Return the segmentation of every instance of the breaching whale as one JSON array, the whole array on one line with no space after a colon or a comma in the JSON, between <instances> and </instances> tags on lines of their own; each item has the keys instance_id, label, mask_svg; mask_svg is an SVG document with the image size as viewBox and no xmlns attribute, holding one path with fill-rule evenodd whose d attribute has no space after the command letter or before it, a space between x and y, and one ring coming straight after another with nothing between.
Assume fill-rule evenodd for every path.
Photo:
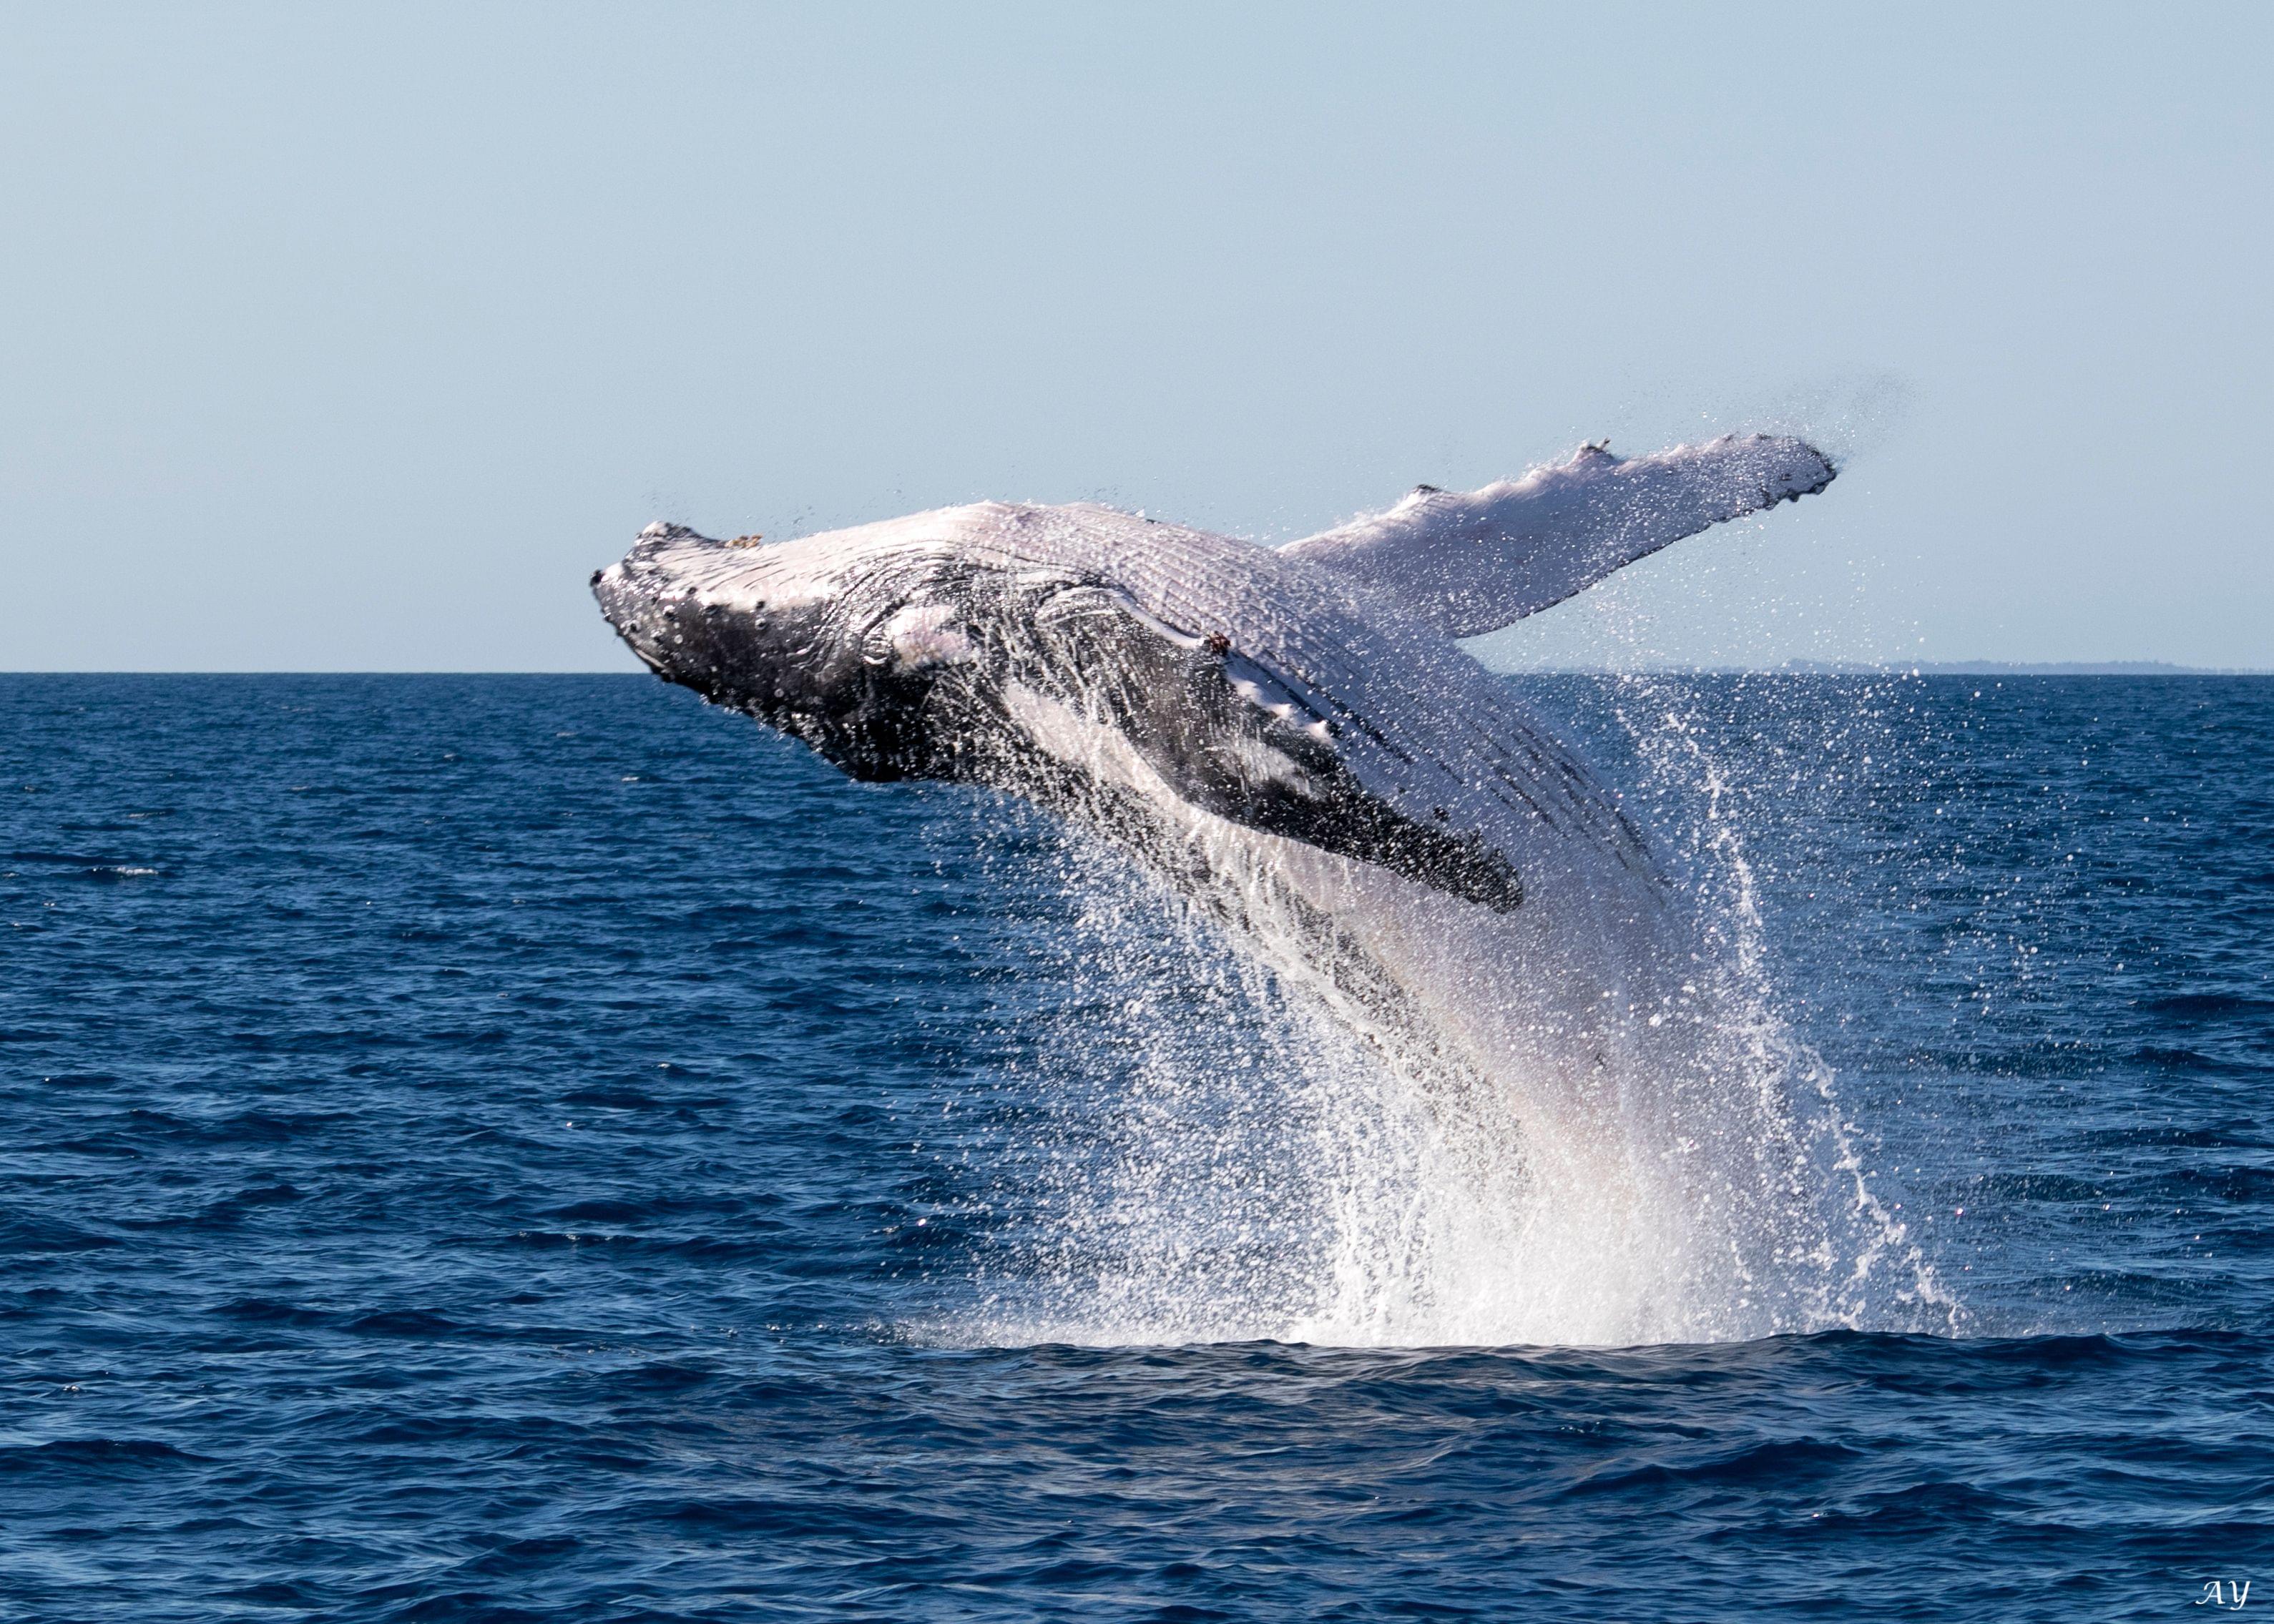
<instances>
[{"instance_id":1,"label":"breaching whale","mask_svg":"<svg viewBox=\"0 0 2274 1624\"><path fill-rule=\"evenodd\" d=\"M1368 1009L1368 1029L1405 1031L1440 1064L1472 1072L1546 1043L1598 1069L1622 1032L1658 1026L1680 1002L1681 969L1653 976L1637 966L1685 957L1647 842L1581 761L1457 643L1545 609L1684 536L1826 488L1834 464L1803 440L1754 434L1626 460L1592 444L1561 462L1465 494L1421 486L1389 509L1276 549L1097 506L974 503L767 545L655 523L591 583L605 616L653 672L794 737L856 779L957 779L1017 794L1109 837L1175 889L1225 921L1280 974ZM1549 1089L1526 1112L1556 1109Z\"/></svg>"}]
</instances>

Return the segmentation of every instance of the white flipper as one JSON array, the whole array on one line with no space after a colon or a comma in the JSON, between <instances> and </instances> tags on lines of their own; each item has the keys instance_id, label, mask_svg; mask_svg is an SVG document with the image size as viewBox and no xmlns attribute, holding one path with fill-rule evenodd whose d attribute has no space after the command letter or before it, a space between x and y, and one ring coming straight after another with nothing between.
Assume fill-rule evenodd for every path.
<instances>
[{"instance_id":1,"label":"white flipper","mask_svg":"<svg viewBox=\"0 0 2274 1624\"><path fill-rule=\"evenodd\" d=\"M1627 564L1713 525L1826 489L1836 473L1828 457L1800 440L1758 435L1721 439L1627 461L1599 447L1584 447L1568 461L1467 493L1421 487L1388 511L1289 545L1282 554L1335 571L1395 598L1406 609L1454 638L1482 635L1564 600Z\"/></svg>"}]
</instances>

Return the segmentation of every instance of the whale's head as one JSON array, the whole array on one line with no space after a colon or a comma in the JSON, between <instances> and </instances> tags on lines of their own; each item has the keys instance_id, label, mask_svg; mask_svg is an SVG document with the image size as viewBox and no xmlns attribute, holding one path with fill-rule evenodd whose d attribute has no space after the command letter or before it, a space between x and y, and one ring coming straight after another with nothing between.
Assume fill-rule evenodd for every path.
<instances>
[{"instance_id":1,"label":"whale's head","mask_svg":"<svg viewBox=\"0 0 2274 1624\"><path fill-rule=\"evenodd\" d=\"M605 615L655 673L799 739L853 778L872 780L934 778L987 783L1104 826L1122 838L1170 851L1228 823L1367 861L1500 912L1518 906L1523 886L1508 856L1436 810L1423 822L1369 786L1344 761L1335 702L1210 624L1175 625L1144 605L1105 556L1050 550L1047 514L984 503L771 545L714 540L679 526L651 525L622 561L594 574L591 585ZM1133 546L1155 540L1142 520L1079 510L1077 523L1126 526ZM1226 541L1220 562L1269 560L1269 554Z\"/></svg>"},{"instance_id":2,"label":"whale's head","mask_svg":"<svg viewBox=\"0 0 2274 1624\"><path fill-rule=\"evenodd\" d=\"M591 588L605 616L636 655L657 673L798 738L851 776L872 780L938 776L936 741L923 722L926 698L939 677L972 660L975 650L960 623L958 596L968 590L972 571L946 548L904 542L848 542L843 535L763 545L757 538L716 540L682 526L657 523L644 530L623 560L592 574Z\"/></svg>"}]
</instances>

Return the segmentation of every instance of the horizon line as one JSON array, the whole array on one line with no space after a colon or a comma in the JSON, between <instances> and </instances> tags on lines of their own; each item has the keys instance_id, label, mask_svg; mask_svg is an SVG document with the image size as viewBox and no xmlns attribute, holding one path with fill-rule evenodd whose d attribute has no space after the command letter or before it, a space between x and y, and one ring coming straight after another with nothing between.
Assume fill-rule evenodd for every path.
<instances>
[{"instance_id":1,"label":"horizon line","mask_svg":"<svg viewBox=\"0 0 2274 1624\"><path fill-rule=\"evenodd\" d=\"M1981 660L1891 662L1788 660L1778 665L1696 664L1486 665L1493 674L1509 676L1586 675L1734 676L1841 675L1892 677L1944 676L2270 677L2274 668L2195 666L2156 660L2092 660L2026 662ZM615 668L360 667L357 668L35 668L0 670L0 678L68 677L594 677L651 678L651 672Z\"/></svg>"}]
</instances>

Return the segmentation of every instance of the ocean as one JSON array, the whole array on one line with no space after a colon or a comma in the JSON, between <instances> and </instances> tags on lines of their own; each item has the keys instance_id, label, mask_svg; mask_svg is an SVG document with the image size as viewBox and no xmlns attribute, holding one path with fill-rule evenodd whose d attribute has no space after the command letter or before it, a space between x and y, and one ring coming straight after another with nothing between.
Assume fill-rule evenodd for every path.
<instances>
[{"instance_id":1,"label":"ocean","mask_svg":"<svg viewBox=\"0 0 2274 1624\"><path fill-rule=\"evenodd\" d=\"M1438 1346L1443 1309L1379 1294L1359 1320L1323 1316L1340 1235L1436 1193L1367 1177L1367 1057L1121 862L1017 805L962 788L854 785L788 742L642 676L0 677L0 1614L28 1620L1340 1620L2150 1619L2274 1606L2274 681L2173 677L1512 678L1591 754L1661 846L1706 852L1792 1065L1780 1076L1839 1130L1811 1180L1876 1214L1879 1296L1770 1335L1608 1348L1558 1340L1554 1319L1469 1303L1464 1320L1525 1334Z\"/></svg>"}]
</instances>

